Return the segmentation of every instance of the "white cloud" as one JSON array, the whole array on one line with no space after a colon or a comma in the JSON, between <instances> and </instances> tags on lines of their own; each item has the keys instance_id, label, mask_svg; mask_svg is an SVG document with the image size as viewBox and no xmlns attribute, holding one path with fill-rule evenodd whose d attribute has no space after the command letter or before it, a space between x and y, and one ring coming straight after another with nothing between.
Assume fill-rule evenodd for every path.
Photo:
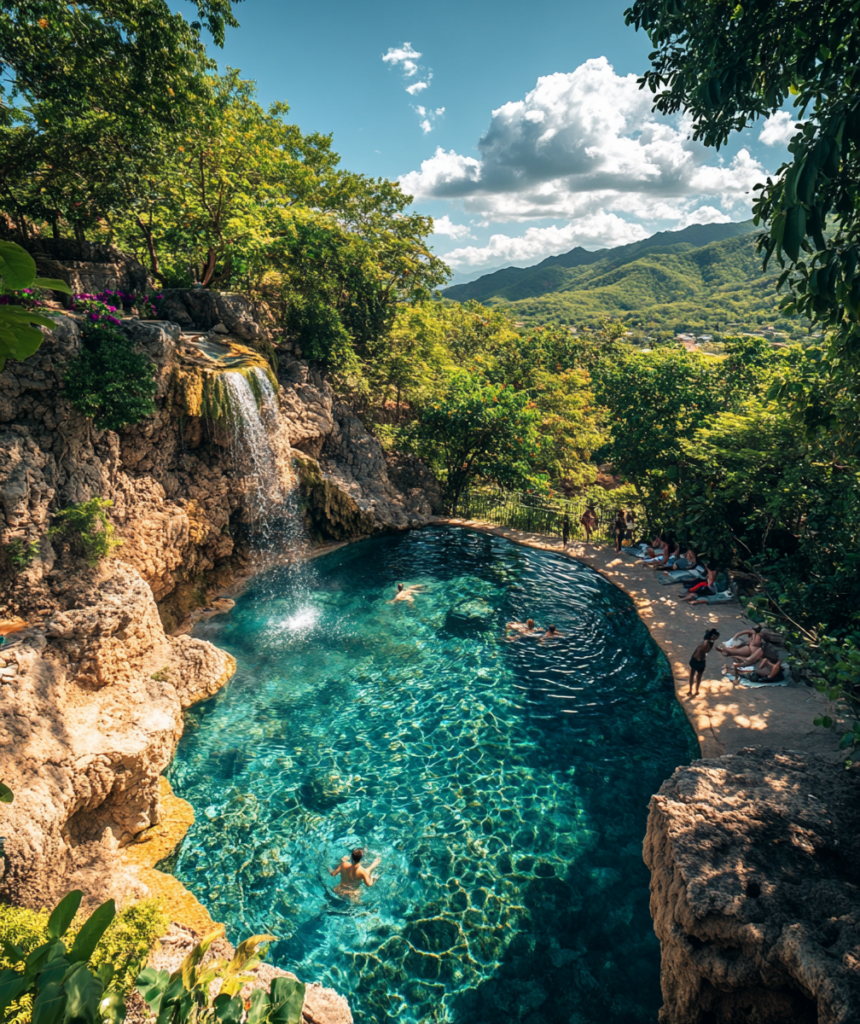
<instances>
[{"instance_id":1,"label":"white cloud","mask_svg":"<svg viewBox=\"0 0 860 1024\"><path fill-rule=\"evenodd\" d=\"M729 223L733 219L713 206L702 206L689 211L681 217L676 226L678 230L682 229L695 224Z\"/></svg>"},{"instance_id":2,"label":"white cloud","mask_svg":"<svg viewBox=\"0 0 860 1024\"><path fill-rule=\"evenodd\" d=\"M446 214L442 217L434 218L434 234L449 237L453 239L471 238L470 229L467 225L454 224Z\"/></svg>"},{"instance_id":3,"label":"white cloud","mask_svg":"<svg viewBox=\"0 0 860 1024\"><path fill-rule=\"evenodd\" d=\"M469 266L477 267L530 260L536 262L548 256L566 252L577 245L590 248L621 245L648 237L650 233L638 224L630 223L612 213L596 213L571 224L543 228L531 227L520 237L494 233L486 246L470 246L456 249L444 255L444 261L454 267Z\"/></svg>"},{"instance_id":4,"label":"white cloud","mask_svg":"<svg viewBox=\"0 0 860 1024\"><path fill-rule=\"evenodd\" d=\"M759 141L769 146L787 145L797 132L795 118L788 111L778 111L766 119L759 136Z\"/></svg>"},{"instance_id":5,"label":"white cloud","mask_svg":"<svg viewBox=\"0 0 860 1024\"><path fill-rule=\"evenodd\" d=\"M605 57L588 60L574 71L543 76L522 100L509 102L493 111L489 127L478 143L479 159L440 148L416 170L400 177L404 190L419 199L452 199L486 223L562 219L580 223L599 214L614 213L626 225L631 217L644 221L679 220L709 199L709 208L731 220L748 213L751 187L764 176L763 167L744 149L730 162L707 163L708 151L690 140L690 125L684 117L669 119L651 112L651 94L638 88L635 75L617 76Z\"/></svg>"},{"instance_id":6,"label":"white cloud","mask_svg":"<svg viewBox=\"0 0 860 1024\"><path fill-rule=\"evenodd\" d=\"M411 43L406 42L400 47L391 47L382 57L383 61L391 64L395 67L400 66L405 76L410 77L415 75L419 69L417 62L422 55L412 47Z\"/></svg>"},{"instance_id":7,"label":"white cloud","mask_svg":"<svg viewBox=\"0 0 860 1024\"><path fill-rule=\"evenodd\" d=\"M414 95L428 88L431 80L433 76L431 71L428 75L426 80L421 80L417 81L411 85L406 87L406 92L411 95Z\"/></svg>"},{"instance_id":8,"label":"white cloud","mask_svg":"<svg viewBox=\"0 0 860 1024\"><path fill-rule=\"evenodd\" d=\"M426 70L426 75L406 86L405 91L411 96L415 96L429 88L434 73L416 62L422 57L421 52L415 50L411 43L405 42L399 47L391 47L382 57L383 62L389 63L394 68L400 68L405 78L409 79ZM444 113L444 107L429 112L422 106L418 105L413 107L420 119L419 126L426 135L433 130L435 120Z\"/></svg>"}]
</instances>

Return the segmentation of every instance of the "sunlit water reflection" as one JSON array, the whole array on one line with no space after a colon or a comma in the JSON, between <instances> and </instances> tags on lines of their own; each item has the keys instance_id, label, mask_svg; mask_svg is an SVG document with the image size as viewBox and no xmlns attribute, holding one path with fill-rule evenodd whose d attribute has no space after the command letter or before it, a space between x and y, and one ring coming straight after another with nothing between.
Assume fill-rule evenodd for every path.
<instances>
[{"instance_id":1,"label":"sunlit water reflection","mask_svg":"<svg viewBox=\"0 0 860 1024\"><path fill-rule=\"evenodd\" d=\"M208 621L195 631L237 656L238 676L216 698L191 710L170 778L198 815L173 868L236 939L265 931L280 936L270 959L346 994L360 1023L527 1020L532 1024L630 1024L655 1020L659 1004L659 950L648 912L648 874L640 858L649 798L663 779L694 753L693 740L674 698L668 668L626 596L580 564L467 531L438 528L355 544L316 561L313 576L297 587L295 573L276 571L258 579L229 616ZM354 902L337 896L328 869L356 844L383 858L378 884ZM559 627L556 640L503 640L505 621L529 617ZM425 585L413 603L390 603L397 580Z\"/></svg>"}]
</instances>

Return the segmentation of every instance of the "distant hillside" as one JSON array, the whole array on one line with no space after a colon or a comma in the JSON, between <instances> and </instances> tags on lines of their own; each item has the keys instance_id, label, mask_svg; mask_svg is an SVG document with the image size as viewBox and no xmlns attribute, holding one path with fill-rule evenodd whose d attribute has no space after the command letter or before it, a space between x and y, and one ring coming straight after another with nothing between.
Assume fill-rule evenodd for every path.
<instances>
[{"instance_id":1,"label":"distant hillside","mask_svg":"<svg viewBox=\"0 0 860 1024\"><path fill-rule=\"evenodd\" d=\"M589 251L579 246L562 255L547 258L533 267L527 268L510 267L490 273L470 282L451 286L443 292L445 297L461 302L475 300L484 303L491 299L504 299L514 301L558 290L570 279L559 271L594 265L606 261L613 267L628 263L649 251L671 249L677 246L687 249L701 247L714 242L749 235L756 230L751 221L739 223L696 225L677 231L659 232L647 239L614 248Z\"/></svg>"},{"instance_id":2,"label":"distant hillside","mask_svg":"<svg viewBox=\"0 0 860 1024\"><path fill-rule=\"evenodd\" d=\"M442 292L445 298L463 302L475 299L488 306L505 308L514 318L526 322L595 323L607 315L621 319L634 328L646 331L709 330L723 331L770 324L798 338L806 332L800 320L784 317L778 307L779 297L775 289L775 271L761 272L761 260L755 249L757 230L750 222L694 226L678 232L662 232L646 240L620 247L592 252L579 248L526 269L508 268Z\"/></svg>"}]
</instances>

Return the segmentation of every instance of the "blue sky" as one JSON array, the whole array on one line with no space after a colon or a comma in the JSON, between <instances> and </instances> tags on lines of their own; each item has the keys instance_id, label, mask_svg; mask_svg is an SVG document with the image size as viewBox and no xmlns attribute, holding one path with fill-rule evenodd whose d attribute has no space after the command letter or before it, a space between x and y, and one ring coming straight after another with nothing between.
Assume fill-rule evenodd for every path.
<instances>
[{"instance_id":1,"label":"blue sky","mask_svg":"<svg viewBox=\"0 0 860 1024\"><path fill-rule=\"evenodd\" d=\"M691 142L684 118L662 119L651 114L648 95L636 89L634 78L647 67L648 40L624 25L625 2L614 0L534 0L530 3L439 0L432 6L375 0L359 4L337 0L313 4L284 3L279 0L247 0L235 6L241 27L229 33L225 49L212 55L257 81L261 101L286 100L301 130L331 132L345 168L400 181L415 198L415 208L437 218L434 248L460 272L507 265L527 265L580 244L590 249L629 242L661 230L705 221L746 219L753 185L781 164L791 123L786 114L743 134L718 154Z\"/></svg>"}]
</instances>

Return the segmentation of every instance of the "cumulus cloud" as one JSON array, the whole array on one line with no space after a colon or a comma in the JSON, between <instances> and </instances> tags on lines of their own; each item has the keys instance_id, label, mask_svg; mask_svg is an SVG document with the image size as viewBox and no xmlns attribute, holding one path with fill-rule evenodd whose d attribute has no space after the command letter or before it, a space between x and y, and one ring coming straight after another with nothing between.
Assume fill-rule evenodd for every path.
<instances>
[{"instance_id":1,"label":"cumulus cloud","mask_svg":"<svg viewBox=\"0 0 860 1024\"><path fill-rule=\"evenodd\" d=\"M676 226L679 230L695 224L704 224L727 223L731 222L732 218L715 207L706 205L691 210L684 214L678 222Z\"/></svg>"},{"instance_id":2,"label":"cumulus cloud","mask_svg":"<svg viewBox=\"0 0 860 1024\"><path fill-rule=\"evenodd\" d=\"M590 247L622 245L645 238L651 233L638 224L630 223L612 213L596 213L571 224L543 228L529 227L523 235L513 236L499 233L492 235L487 245L462 247L445 254L444 260L453 267L470 266L478 267L512 262L535 261L565 252L576 246Z\"/></svg>"},{"instance_id":3,"label":"cumulus cloud","mask_svg":"<svg viewBox=\"0 0 860 1024\"><path fill-rule=\"evenodd\" d=\"M407 80L413 78L421 72L427 72L404 88L410 96L415 96L428 89L433 78L433 72L417 63L422 56L421 52L415 50L411 43L405 42L399 47L391 47L382 57L383 62L400 69ZM419 127L426 134L432 131L437 118L444 114L444 106L430 111L420 104L413 107L419 117Z\"/></svg>"},{"instance_id":4,"label":"cumulus cloud","mask_svg":"<svg viewBox=\"0 0 860 1024\"><path fill-rule=\"evenodd\" d=\"M765 120L759 136L759 141L769 146L787 145L797 132L795 118L788 111L778 111Z\"/></svg>"},{"instance_id":5,"label":"cumulus cloud","mask_svg":"<svg viewBox=\"0 0 860 1024\"><path fill-rule=\"evenodd\" d=\"M400 177L404 190L419 199L452 199L486 223L562 219L578 222L601 213L615 213L622 220L680 220L694 203L710 200L710 206L731 220L749 209L748 191L764 176L762 165L743 149L729 162L707 163L708 151L690 139L690 126L683 117L670 119L651 112L651 94L638 88L635 75L618 76L604 56L586 61L573 72L543 76L523 99L506 103L493 111L489 127L478 143L478 158L440 148L416 170Z\"/></svg>"},{"instance_id":6,"label":"cumulus cloud","mask_svg":"<svg viewBox=\"0 0 860 1024\"><path fill-rule=\"evenodd\" d=\"M399 47L391 47L382 57L383 62L389 63L395 67L399 66L406 77L414 76L418 72L419 68L417 61L421 58L422 54L414 49L410 43L406 42Z\"/></svg>"},{"instance_id":7,"label":"cumulus cloud","mask_svg":"<svg viewBox=\"0 0 860 1024\"><path fill-rule=\"evenodd\" d=\"M434 219L434 234L449 237L453 239L471 238L470 229L467 225L456 224L452 222L448 214Z\"/></svg>"}]
</instances>

